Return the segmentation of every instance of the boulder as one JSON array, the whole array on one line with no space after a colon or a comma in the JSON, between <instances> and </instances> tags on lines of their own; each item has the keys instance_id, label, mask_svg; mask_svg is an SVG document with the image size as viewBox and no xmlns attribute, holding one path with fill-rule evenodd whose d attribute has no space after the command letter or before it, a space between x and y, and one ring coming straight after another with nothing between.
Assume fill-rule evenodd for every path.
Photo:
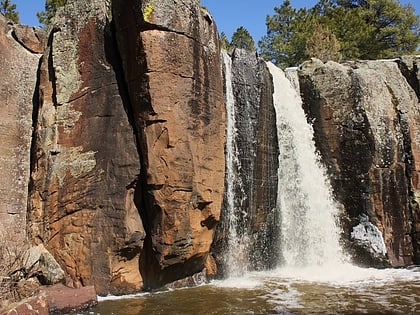
<instances>
[{"instance_id":1,"label":"boulder","mask_svg":"<svg viewBox=\"0 0 420 315\"><path fill-rule=\"evenodd\" d=\"M61 284L57 284L43 289L42 293L46 298L48 302L50 313L60 314L73 313L84 310L97 304L97 297L95 289L93 286L84 287L77 289L69 288Z\"/></svg>"},{"instance_id":2,"label":"boulder","mask_svg":"<svg viewBox=\"0 0 420 315\"><path fill-rule=\"evenodd\" d=\"M21 302L16 306L4 312L0 313L2 315L49 315L50 313L48 301L45 295L38 295L38 296L27 299Z\"/></svg>"},{"instance_id":3,"label":"boulder","mask_svg":"<svg viewBox=\"0 0 420 315\"><path fill-rule=\"evenodd\" d=\"M26 261L26 270L30 271L30 274L34 274L43 285L50 285L66 281L65 280L65 274L63 270L54 258L46 249L42 243L40 245L30 248L28 252L28 258Z\"/></svg>"}]
</instances>

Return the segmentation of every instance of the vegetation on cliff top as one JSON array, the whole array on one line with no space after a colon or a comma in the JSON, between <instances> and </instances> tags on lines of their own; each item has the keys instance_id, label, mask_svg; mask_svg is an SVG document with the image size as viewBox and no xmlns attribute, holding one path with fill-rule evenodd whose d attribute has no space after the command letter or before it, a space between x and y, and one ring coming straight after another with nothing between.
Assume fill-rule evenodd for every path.
<instances>
[{"instance_id":1,"label":"vegetation on cliff top","mask_svg":"<svg viewBox=\"0 0 420 315\"><path fill-rule=\"evenodd\" d=\"M15 23L19 23L19 14L16 10L16 4L14 4L9 0L1 0L0 3L0 13L2 14L8 19Z\"/></svg>"},{"instance_id":2,"label":"vegetation on cliff top","mask_svg":"<svg viewBox=\"0 0 420 315\"><path fill-rule=\"evenodd\" d=\"M247 29L245 27L241 26L233 33L231 41L229 41L225 33L222 32L220 35L220 39L221 47L226 50L229 51L235 48L240 48L254 51L255 49L255 43L251 35Z\"/></svg>"},{"instance_id":3,"label":"vegetation on cliff top","mask_svg":"<svg viewBox=\"0 0 420 315\"><path fill-rule=\"evenodd\" d=\"M284 67L296 65L312 57L316 57L326 60L335 60L374 59L389 58L415 52L420 42L420 22L412 4L402 5L396 0L321 0L311 9L302 8L298 10L292 7L290 0L285 0L281 6L274 8L275 14L266 17L267 33L259 42L260 52L263 57L274 62L278 65Z\"/></svg>"},{"instance_id":4,"label":"vegetation on cliff top","mask_svg":"<svg viewBox=\"0 0 420 315\"><path fill-rule=\"evenodd\" d=\"M46 0L45 3L45 11L39 12L37 12L37 15L39 22L45 25L48 25L55 14L58 8L65 5L67 0Z\"/></svg>"}]
</instances>

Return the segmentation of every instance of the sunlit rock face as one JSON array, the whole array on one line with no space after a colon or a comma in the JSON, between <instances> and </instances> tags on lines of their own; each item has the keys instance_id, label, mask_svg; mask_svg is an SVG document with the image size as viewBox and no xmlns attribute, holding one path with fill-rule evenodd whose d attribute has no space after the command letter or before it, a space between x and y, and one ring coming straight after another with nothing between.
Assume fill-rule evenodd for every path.
<instances>
[{"instance_id":1,"label":"sunlit rock face","mask_svg":"<svg viewBox=\"0 0 420 315\"><path fill-rule=\"evenodd\" d=\"M136 134L138 139L141 163L140 183L135 191L136 205L140 211L146 232L146 238L140 268L147 288L161 285L199 272L209 263L209 252L216 224L219 220L224 186L224 166L225 118L218 37L214 22L208 12L200 7L198 1L192 0L179 2L171 0L159 1L148 1L122 0L113 2L116 31Z\"/></svg>"},{"instance_id":2,"label":"sunlit rock face","mask_svg":"<svg viewBox=\"0 0 420 315\"><path fill-rule=\"evenodd\" d=\"M0 183L0 237L7 242L22 242L26 236L26 214L30 165L29 161L32 132L32 106L37 76L37 70L41 54L36 54L43 50L42 38L46 35L40 30L17 25L9 22L0 13L0 64L1 74L0 97L0 172L1 176ZM32 41L22 39L23 34ZM39 49L32 49L27 48L32 45ZM34 33L39 32L39 39Z\"/></svg>"},{"instance_id":3,"label":"sunlit rock face","mask_svg":"<svg viewBox=\"0 0 420 315\"><path fill-rule=\"evenodd\" d=\"M304 105L309 120L313 122L316 144L327 166L337 198L345 208L343 219L344 238L348 240L347 246L357 262L367 265L382 265L403 266L418 262L419 254L418 238L419 228L418 191L418 163L420 144L419 131L420 114L416 94L399 69L400 60L363 61L341 64L332 62L324 63L314 59L302 65L299 74ZM354 238L357 227L369 221L382 233L386 251L382 254L374 255L365 247L366 243Z\"/></svg>"},{"instance_id":4,"label":"sunlit rock face","mask_svg":"<svg viewBox=\"0 0 420 315\"><path fill-rule=\"evenodd\" d=\"M109 9L104 1L74 1L59 9L50 29L47 48L39 69L39 87L36 105L29 207L29 234L33 242L44 244L68 275L68 284L75 286L95 285L99 294L118 293L127 293L140 290L143 286L138 263L145 235L139 213L134 201L134 194L140 169L139 155L133 128L130 123L131 115L127 93L123 83L119 56L108 19Z\"/></svg>"}]
</instances>

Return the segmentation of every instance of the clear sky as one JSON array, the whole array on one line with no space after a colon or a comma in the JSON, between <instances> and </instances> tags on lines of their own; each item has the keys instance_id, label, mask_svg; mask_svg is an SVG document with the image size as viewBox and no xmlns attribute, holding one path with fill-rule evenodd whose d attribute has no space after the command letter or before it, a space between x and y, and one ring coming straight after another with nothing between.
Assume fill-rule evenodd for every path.
<instances>
[{"instance_id":1,"label":"clear sky","mask_svg":"<svg viewBox=\"0 0 420 315\"><path fill-rule=\"evenodd\" d=\"M282 4L284 0L201 0L202 4L207 7L215 19L219 32L225 32L229 39L232 34L238 27L243 26L249 31L256 42L262 38L266 33L265 19L267 15L272 15L274 12L273 8ZM39 24L35 13L44 10L45 0L12 0L16 5L20 15L21 23L33 26ZM318 0L291 0L292 6L296 8L305 7L311 8ZM420 0L399 0L402 4L411 3L416 9L416 13L420 16Z\"/></svg>"}]
</instances>

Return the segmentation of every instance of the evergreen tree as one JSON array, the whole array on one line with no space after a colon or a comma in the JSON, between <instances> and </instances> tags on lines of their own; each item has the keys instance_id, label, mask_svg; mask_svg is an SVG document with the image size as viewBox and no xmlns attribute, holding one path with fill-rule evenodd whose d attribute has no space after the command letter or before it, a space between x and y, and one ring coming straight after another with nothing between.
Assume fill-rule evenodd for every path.
<instances>
[{"instance_id":1,"label":"evergreen tree","mask_svg":"<svg viewBox=\"0 0 420 315\"><path fill-rule=\"evenodd\" d=\"M45 5L45 11L39 12L38 11L37 15L39 22L45 25L48 25L56 13L57 9L62 6L66 5L66 0L46 0Z\"/></svg>"},{"instance_id":2,"label":"evergreen tree","mask_svg":"<svg viewBox=\"0 0 420 315\"><path fill-rule=\"evenodd\" d=\"M219 37L219 40L221 48L227 51L229 51L233 49L233 48L226 35L224 32L222 32Z\"/></svg>"},{"instance_id":3,"label":"evergreen tree","mask_svg":"<svg viewBox=\"0 0 420 315\"><path fill-rule=\"evenodd\" d=\"M258 44L260 48L260 53L262 57L275 63L280 66L292 66L301 61L306 59L305 50L306 40L309 36L308 32L305 31L305 25L304 21L307 16L306 9L297 10L292 7L289 0L285 0L281 6L274 8L275 14L266 18L267 31L267 35L262 38ZM302 40L302 44L298 42Z\"/></svg>"},{"instance_id":4,"label":"evergreen tree","mask_svg":"<svg viewBox=\"0 0 420 315\"><path fill-rule=\"evenodd\" d=\"M325 56L326 50L339 47L339 52L333 52L328 58L337 59L341 53L342 59L369 59L388 58L414 52L420 43L420 24L419 17L415 15L413 5L402 5L396 0L321 0L310 10L303 9L296 11L290 4L290 0L285 0L279 8L274 8L275 12L274 16L267 16L267 35L263 37L259 43L262 56L273 61L280 66L290 66L298 64L314 54L321 54ZM317 34L313 31L317 28L321 33Z\"/></svg>"},{"instance_id":5,"label":"evergreen tree","mask_svg":"<svg viewBox=\"0 0 420 315\"><path fill-rule=\"evenodd\" d=\"M241 26L233 33L232 38L230 45L231 46L235 48L240 48L254 51L255 49L255 43L252 37L248 31L247 29L242 26Z\"/></svg>"},{"instance_id":6,"label":"evergreen tree","mask_svg":"<svg viewBox=\"0 0 420 315\"><path fill-rule=\"evenodd\" d=\"M16 4L14 4L9 0L1 0L0 3L0 13L2 14L8 19L15 23L19 23L19 14L16 10Z\"/></svg>"},{"instance_id":7,"label":"evergreen tree","mask_svg":"<svg viewBox=\"0 0 420 315\"><path fill-rule=\"evenodd\" d=\"M325 62L329 60L337 61L341 60L340 45L335 35L331 32L329 28L318 23L316 23L313 29L312 36L308 40L306 44L306 54L310 57L315 57Z\"/></svg>"}]
</instances>

